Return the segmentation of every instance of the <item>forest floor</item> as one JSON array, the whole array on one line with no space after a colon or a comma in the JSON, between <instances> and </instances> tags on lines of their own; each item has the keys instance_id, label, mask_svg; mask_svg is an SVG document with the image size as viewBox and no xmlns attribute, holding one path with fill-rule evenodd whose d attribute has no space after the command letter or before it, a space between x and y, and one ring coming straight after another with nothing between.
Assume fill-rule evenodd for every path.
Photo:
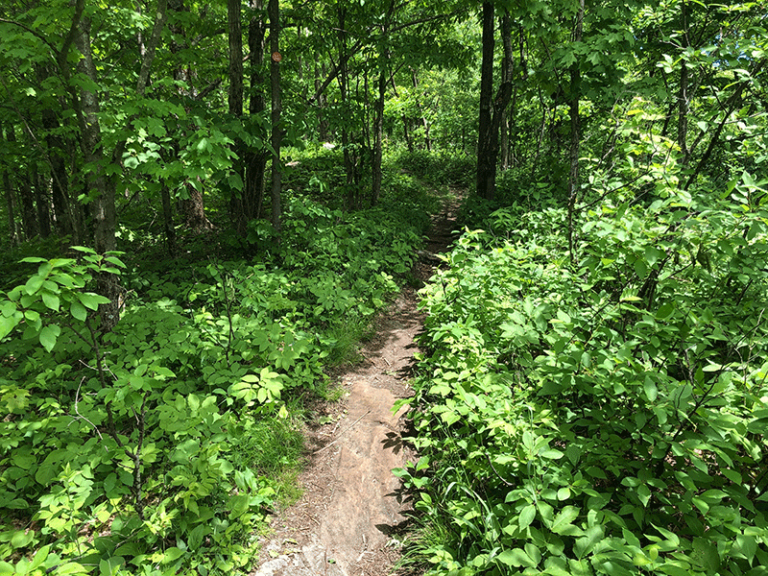
<instances>
[{"instance_id":1,"label":"forest floor","mask_svg":"<svg viewBox=\"0 0 768 576\"><path fill-rule=\"evenodd\" d=\"M306 427L306 464L298 479L304 494L299 501L273 516L270 535L263 543L259 566L251 573L256 576L382 576L412 572L393 570L401 555L401 541L409 523L407 513L412 506L391 470L418 458L401 438L408 426L407 407L393 414L392 409L396 399L412 395L409 380L414 365L415 337L422 329L423 315L416 310L419 300L416 289L407 286L376 322L374 336L362 347L362 362L337 371L331 376L342 389L341 401L321 403L313 407L313 417ZM445 251L453 239L457 201L448 198L441 213L435 216L425 249L428 255ZM434 272L433 264L421 257L414 266L413 274L422 282L426 282Z\"/></svg>"}]
</instances>

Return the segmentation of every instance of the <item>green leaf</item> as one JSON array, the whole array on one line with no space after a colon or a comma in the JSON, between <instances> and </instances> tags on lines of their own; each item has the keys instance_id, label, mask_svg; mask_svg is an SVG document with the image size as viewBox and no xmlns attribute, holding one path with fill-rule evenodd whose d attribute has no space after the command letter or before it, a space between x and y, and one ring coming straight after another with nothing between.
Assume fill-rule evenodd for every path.
<instances>
[{"instance_id":1,"label":"green leaf","mask_svg":"<svg viewBox=\"0 0 768 576\"><path fill-rule=\"evenodd\" d=\"M720 567L720 558L715 544L706 538L694 538L692 545L692 549L691 557L696 565L697 565L709 574L716 572ZM757 548L757 546L752 537L754 548L750 548L751 554L745 556L750 562ZM740 536L737 536L736 540L738 546ZM750 537L741 537L744 538L752 538Z\"/></svg>"},{"instance_id":2,"label":"green leaf","mask_svg":"<svg viewBox=\"0 0 768 576\"><path fill-rule=\"evenodd\" d=\"M108 262L116 266L118 266L122 268L126 268L126 266L120 259L115 256L108 256L104 259Z\"/></svg>"},{"instance_id":3,"label":"green leaf","mask_svg":"<svg viewBox=\"0 0 768 576\"><path fill-rule=\"evenodd\" d=\"M523 549L517 548L510 550L505 550L496 557L498 561L507 566L522 567L529 567L534 568L536 564Z\"/></svg>"},{"instance_id":4,"label":"green leaf","mask_svg":"<svg viewBox=\"0 0 768 576\"><path fill-rule=\"evenodd\" d=\"M30 277L26 283L24 289L28 295L32 295L36 293L42 286L45 280L45 277L39 275L35 275Z\"/></svg>"},{"instance_id":5,"label":"green leaf","mask_svg":"<svg viewBox=\"0 0 768 576\"><path fill-rule=\"evenodd\" d=\"M39 337L40 344L49 352L51 352L55 345L58 337L62 331L58 325L49 325L44 327L40 332Z\"/></svg>"},{"instance_id":6,"label":"green leaf","mask_svg":"<svg viewBox=\"0 0 768 576\"><path fill-rule=\"evenodd\" d=\"M553 459L557 460L563 457L564 453L558 450L554 449L543 450L540 454L541 458Z\"/></svg>"},{"instance_id":7,"label":"green leaf","mask_svg":"<svg viewBox=\"0 0 768 576\"><path fill-rule=\"evenodd\" d=\"M637 490L637 494L644 508L648 506L647 505L651 497L651 492L647 485L643 484L643 485L639 486Z\"/></svg>"},{"instance_id":8,"label":"green leaf","mask_svg":"<svg viewBox=\"0 0 768 576\"><path fill-rule=\"evenodd\" d=\"M653 381L649 376L646 376L644 383L644 389L647 397L650 402L654 402L658 395L658 390L655 383Z\"/></svg>"},{"instance_id":9,"label":"green leaf","mask_svg":"<svg viewBox=\"0 0 768 576\"><path fill-rule=\"evenodd\" d=\"M87 312L85 308L79 301L73 300L70 306L70 312L73 317L80 321L85 321L87 318Z\"/></svg>"},{"instance_id":10,"label":"green leaf","mask_svg":"<svg viewBox=\"0 0 768 576\"><path fill-rule=\"evenodd\" d=\"M579 516L580 509L573 506L567 506L561 510L554 519L551 529L554 533L562 535L580 535L583 531L571 523Z\"/></svg>"},{"instance_id":11,"label":"green leaf","mask_svg":"<svg viewBox=\"0 0 768 576\"><path fill-rule=\"evenodd\" d=\"M165 552L161 561L163 564L172 562L183 556L186 553L178 547L169 547Z\"/></svg>"},{"instance_id":12,"label":"green leaf","mask_svg":"<svg viewBox=\"0 0 768 576\"><path fill-rule=\"evenodd\" d=\"M115 576L119 574L123 565L125 564L125 559L118 556L114 556L107 559L102 559L99 564L99 576Z\"/></svg>"},{"instance_id":13,"label":"green leaf","mask_svg":"<svg viewBox=\"0 0 768 576\"><path fill-rule=\"evenodd\" d=\"M518 519L518 523L521 530L525 529L532 523L536 516L536 509L534 505L528 505L522 510Z\"/></svg>"},{"instance_id":14,"label":"green leaf","mask_svg":"<svg viewBox=\"0 0 768 576\"><path fill-rule=\"evenodd\" d=\"M58 296L54 294L47 291L42 291L42 300L46 307L50 309L58 312L60 305L60 300Z\"/></svg>"},{"instance_id":15,"label":"green leaf","mask_svg":"<svg viewBox=\"0 0 768 576\"><path fill-rule=\"evenodd\" d=\"M47 486L58 475L57 471L57 467L48 465L44 465L39 467L35 475L35 479L40 485Z\"/></svg>"},{"instance_id":16,"label":"green leaf","mask_svg":"<svg viewBox=\"0 0 768 576\"><path fill-rule=\"evenodd\" d=\"M8 317L0 315L0 339L1 339L8 335L18 324L20 319L15 316Z\"/></svg>"},{"instance_id":17,"label":"green leaf","mask_svg":"<svg viewBox=\"0 0 768 576\"><path fill-rule=\"evenodd\" d=\"M79 293L78 298L83 305L88 308L95 311L97 310L100 304L106 304L111 303L109 299L103 296L92 293Z\"/></svg>"},{"instance_id":18,"label":"green leaf","mask_svg":"<svg viewBox=\"0 0 768 576\"><path fill-rule=\"evenodd\" d=\"M577 464L580 458L581 452L580 448L574 444L570 444L566 449L566 455L573 465Z\"/></svg>"}]
</instances>

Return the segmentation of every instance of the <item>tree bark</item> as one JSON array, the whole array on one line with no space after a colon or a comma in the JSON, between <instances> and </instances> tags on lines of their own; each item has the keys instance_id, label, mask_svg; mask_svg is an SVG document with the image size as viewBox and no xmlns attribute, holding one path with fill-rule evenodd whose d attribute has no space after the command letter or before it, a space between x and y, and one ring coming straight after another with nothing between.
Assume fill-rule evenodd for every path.
<instances>
[{"instance_id":1,"label":"tree bark","mask_svg":"<svg viewBox=\"0 0 768 576\"><path fill-rule=\"evenodd\" d=\"M414 90L414 97L419 114L419 120L424 130L424 136L425 146L428 152L431 152L432 146L430 135L430 127L425 115L417 92L418 84L418 79L415 70L411 68L412 83Z\"/></svg>"},{"instance_id":2,"label":"tree bark","mask_svg":"<svg viewBox=\"0 0 768 576\"><path fill-rule=\"evenodd\" d=\"M178 207L184 222L184 226L196 234L213 228L212 224L205 215L204 197L201 191L195 187L188 178L184 183L184 185L188 198L178 198ZM174 79L185 86L176 88L181 97L189 98L193 96L190 84L191 80L191 73L189 68L185 66L177 66L174 70ZM183 0L168 0L168 7L172 12L181 13L188 12ZM186 38L186 32L183 27L177 24L172 24L169 28L177 37ZM171 51L174 55L186 46L186 40L180 44L175 38L171 43ZM175 153L178 157L178 147L174 146Z\"/></svg>"},{"instance_id":3,"label":"tree bark","mask_svg":"<svg viewBox=\"0 0 768 576\"><path fill-rule=\"evenodd\" d=\"M243 90L244 79L241 15L241 0L227 0L228 42L229 54L229 74L228 105L229 113L238 118L242 118L244 101ZM235 228L239 234L244 235L246 231L245 225L247 221L244 208L244 190L239 190L232 188L230 192L230 215ZM244 183L245 169L243 159L244 144L241 139L236 137L231 147L235 157L233 161L233 169L241 178Z\"/></svg>"},{"instance_id":4,"label":"tree bark","mask_svg":"<svg viewBox=\"0 0 768 576\"><path fill-rule=\"evenodd\" d=\"M478 195L488 200L494 200L497 162L499 150L499 134L505 110L508 106L512 95L513 63L513 53L511 39L511 22L509 13L506 9L501 19L501 32L503 44L502 77L496 97L492 100L494 31L493 4L484 4L483 17L483 56L481 86L481 102L480 129L478 148L478 163L477 186ZM486 21L490 17L490 24Z\"/></svg>"},{"instance_id":5,"label":"tree bark","mask_svg":"<svg viewBox=\"0 0 768 576\"><path fill-rule=\"evenodd\" d=\"M166 245L168 252L171 257L175 257L177 253L177 248L175 231L173 219L173 215L170 191L167 185L163 184L161 191L161 199L163 211L163 216L164 228L166 239Z\"/></svg>"},{"instance_id":6,"label":"tree bark","mask_svg":"<svg viewBox=\"0 0 768 576\"><path fill-rule=\"evenodd\" d=\"M54 112L47 108L42 111L42 124L46 131L45 139L48 149L48 159L50 163L52 182L52 196L56 231L60 234L66 236L72 236L75 243L79 241L78 236L75 232L75 219L73 213L72 204L69 194L69 176L67 172L65 160L66 147L61 137L55 134L60 125Z\"/></svg>"},{"instance_id":7,"label":"tree bark","mask_svg":"<svg viewBox=\"0 0 768 576\"><path fill-rule=\"evenodd\" d=\"M579 165L580 143L580 125L579 104L581 75L578 61L571 66L570 75L570 108L571 130L570 153L569 193L568 206L568 236L570 259L573 264L577 261L574 242L574 212L579 190ZM573 37L574 42L581 42L583 34L583 22L585 6L585 0L580 0Z\"/></svg>"},{"instance_id":8,"label":"tree bark","mask_svg":"<svg viewBox=\"0 0 768 576\"><path fill-rule=\"evenodd\" d=\"M9 242L12 247L17 245L20 240L15 216L16 206L16 202L14 196L14 190L10 176L10 166L6 165L2 170L3 185L5 194L9 229ZM6 134L0 121L0 138L4 138Z\"/></svg>"},{"instance_id":9,"label":"tree bark","mask_svg":"<svg viewBox=\"0 0 768 576\"><path fill-rule=\"evenodd\" d=\"M254 12L249 23L248 40L250 59L250 89L249 114L253 117L262 116L266 109L266 101L264 89L265 80L264 67L264 55L266 31L263 0L252 0L251 7ZM264 198L266 165L268 156L264 148L257 150L250 148L246 154L246 172L244 198L244 211L248 219L260 218ZM253 121L252 126L257 124Z\"/></svg>"},{"instance_id":10,"label":"tree bark","mask_svg":"<svg viewBox=\"0 0 768 576\"><path fill-rule=\"evenodd\" d=\"M495 159L492 155L493 146L492 142L493 86L493 64L495 43L494 32L494 6L490 1L482 4L482 55L479 118L479 129L477 153L477 175L476 188L478 196L489 200L493 199L495 192L495 174L496 170Z\"/></svg>"},{"instance_id":11,"label":"tree bark","mask_svg":"<svg viewBox=\"0 0 768 576\"><path fill-rule=\"evenodd\" d=\"M682 153L682 164L687 165L689 158L689 152L687 146L688 118L689 98L688 94L689 82L689 72L686 60L683 58L681 61L680 86L678 98L678 128L677 141ZM681 15L683 34L683 45L685 49L689 46L688 25L688 17L686 0L681 0Z\"/></svg>"},{"instance_id":12,"label":"tree bark","mask_svg":"<svg viewBox=\"0 0 768 576\"><path fill-rule=\"evenodd\" d=\"M270 24L271 74L271 116L272 126L271 141L273 150L272 163L271 206L271 219L274 230L279 236L282 228L281 213L281 190L282 186L281 153L282 132L280 124L282 107L281 98L281 79L279 46L280 24L280 15L279 0L269 0L268 13Z\"/></svg>"},{"instance_id":13,"label":"tree bark","mask_svg":"<svg viewBox=\"0 0 768 576\"><path fill-rule=\"evenodd\" d=\"M324 62L320 68L319 68L316 62L314 69L315 77L315 82L314 82L316 93L318 94L317 98L318 120L319 124L318 129L318 135L320 140L324 142L330 141L332 137L329 130L329 123L325 115L324 110L327 105L327 100L324 92L319 92L322 82L320 78L320 72L324 76L328 76Z\"/></svg>"},{"instance_id":14,"label":"tree bark","mask_svg":"<svg viewBox=\"0 0 768 576\"><path fill-rule=\"evenodd\" d=\"M41 238L48 238L51 233L50 213L46 179L36 163L32 162L29 168L31 176L31 181L34 188L35 201L37 213L37 219Z\"/></svg>"},{"instance_id":15,"label":"tree bark","mask_svg":"<svg viewBox=\"0 0 768 576\"><path fill-rule=\"evenodd\" d=\"M378 86L378 96L375 104L374 119L374 142L372 160L372 184L371 205L375 207L379 200L382 184L382 158L383 152L382 148L383 132L384 109L386 93L386 83L387 79L386 68L386 62L381 62L382 67L379 71Z\"/></svg>"},{"instance_id":16,"label":"tree bark","mask_svg":"<svg viewBox=\"0 0 768 576\"><path fill-rule=\"evenodd\" d=\"M39 230L32 189L28 173L20 173L16 174L14 178L17 184L21 206L21 210L22 232L25 240L31 239L39 235ZM10 143L17 143L15 129L12 124L5 125L5 138Z\"/></svg>"},{"instance_id":17,"label":"tree bark","mask_svg":"<svg viewBox=\"0 0 768 576\"><path fill-rule=\"evenodd\" d=\"M3 170L3 184L5 192L9 231L9 243L11 247L16 246L19 242L18 234L15 217L15 205L14 192L8 170Z\"/></svg>"},{"instance_id":18,"label":"tree bark","mask_svg":"<svg viewBox=\"0 0 768 576\"><path fill-rule=\"evenodd\" d=\"M94 248L100 255L116 249L116 222L115 189L103 172L103 159L99 118L100 110L98 96L86 87L82 87L79 96L81 125L81 142L85 163L92 168L85 177L87 195L91 198L91 212L94 228ZM120 291L116 276L112 274L102 274L97 279L99 293L110 300L109 304L100 305L101 329L105 331L111 331L119 320L118 298ZM94 84L98 84L98 76L92 57L90 38L91 23L89 17L83 17L80 21L74 44L83 56L77 64L78 72L84 75Z\"/></svg>"},{"instance_id":19,"label":"tree bark","mask_svg":"<svg viewBox=\"0 0 768 576\"><path fill-rule=\"evenodd\" d=\"M349 82L347 62L349 57L347 47L347 34L345 26L346 9L340 2L337 8L338 23L339 61L336 67L339 86L341 106L344 111L348 104L348 96ZM356 207L355 180L355 162L351 149L352 138L347 122L342 122L341 131L343 157L346 177L347 207L350 211Z\"/></svg>"}]
</instances>

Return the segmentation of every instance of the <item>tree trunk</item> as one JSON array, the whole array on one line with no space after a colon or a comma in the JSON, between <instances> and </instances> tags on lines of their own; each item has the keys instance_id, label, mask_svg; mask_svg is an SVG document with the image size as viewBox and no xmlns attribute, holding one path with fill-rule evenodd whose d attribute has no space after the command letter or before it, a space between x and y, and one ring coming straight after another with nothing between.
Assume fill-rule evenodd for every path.
<instances>
[{"instance_id":1,"label":"tree trunk","mask_svg":"<svg viewBox=\"0 0 768 576\"><path fill-rule=\"evenodd\" d=\"M492 130L493 98L493 66L495 42L494 33L494 5L490 2L484 2L483 6L482 19L483 24L482 37L482 56L481 73L478 146L477 151L477 176L476 187L478 196L490 200L494 199L496 164L493 154Z\"/></svg>"},{"instance_id":2,"label":"tree trunk","mask_svg":"<svg viewBox=\"0 0 768 576\"><path fill-rule=\"evenodd\" d=\"M171 198L168 186L164 184L161 190L161 199L163 211L163 216L164 228L166 239L166 245L168 252L171 257L175 257L178 251L176 242L176 238L173 217Z\"/></svg>"},{"instance_id":3,"label":"tree trunk","mask_svg":"<svg viewBox=\"0 0 768 576\"><path fill-rule=\"evenodd\" d=\"M339 49L338 80L342 110L345 110L348 104L348 91L349 87L347 45L345 22L346 10L340 2L337 9L338 17L338 31ZM352 210L356 207L355 194L355 164L351 148L351 142L350 131L347 122L342 122L341 130L343 155L346 178L346 186L347 196L346 201L348 209Z\"/></svg>"},{"instance_id":4,"label":"tree trunk","mask_svg":"<svg viewBox=\"0 0 768 576\"><path fill-rule=\"evenodd\" d=\"M52 131L60 127L55 115L47 108L43 113L43 125L48 131L46 138L49 158L51 165L52 187L52 195L56 229L59 234L66 236L73 236L73 240L79 241L75 225L76 219L73 214L73 208L69 193L69 181L65 159L66 148L60 137L53 134Z\"/></svg>"},{"instance_id":5,"label":"tree trunk","mask_svg":"<svg viewBox=\"0 0 768 576\"><path fill-rule=\"evenodd\" d=\"M580 126L579 103L581 77L579 64L577 60L571 67L570 74L570 108L571 130L570 153L569 193L568 206L568 237L570 258L572 263L577 263L574 241L574 212L579 190L579 164L580 142ZM573 37L574 42L581 42L583 34L583 22L585 6L585 0L580 0Z\"/></svg>"},{"instance_id":6,"label":"tree trunk","mask_svg":"<svg viewBox=\"0 0 768 576\"><path fill-rule=\"evenodd\" d=\"M22 209L21 215L23 236L25 240L29 240L39 235L38 219L36 214L31 181L30 183L29 173L20 172L15 175ZM15 129L11 123L5 126L5 134L6 140L10 143L17 143Z\"/></svg>"},{"instance_id":7,"label":"tree trunk","mask_svg":"<svg viewBox=\"0 0 768 576\"><path fill-rule=\"evenodd\" d=\"M314 82L316 93L319 94L317 98L318 119L319 123L318 130L318 134L320 141L326 142L332 139L329 129L329 123L325 116L324 110L327 105L327 99L324 91L319 92L322 85L322 81L319 72L321 72L323 77L327 76L327 71L324 62L319 69L316 63L314 68L315 74L315 82Z\"/></svg>"},{"instance_id":8,"label":"tree trunk","mask_svg":"<svg viewBox=\"0 0 768 576\"><path fill-rule=\"evenodd\" d=\"M429 124L425 116L421 103L419 99L417 90L418 86L418 81L415 70L411 68L412 83L414 90L414 97L419 114L419 121L422 125L424 131L425 147L429 153L432 149L432 145L429 132L430 128Z\"/></svg>"},{"instance_id":9,"label":"tree trunk","mask_svg":"<svg viewBox=\"0 0 768 576\"><path fill-rule=\"evenodd\" d=\"M272 163L271 208L271 219L274 228L279 237L281 230L281 190L282 186L281 153L282 132L280 124L282 107L281 100L281 78L280 63L281 57L279 52L280 16L279 0L269 0L268 9L270 25L271 73L271 116L272 126L271 141L273 150Z\"/></svg>"},{"instance_id":10,"label":"tree trunk","mask_svg":"<svg viewBox=\"0 0 768 576\"><path fill-rule=\"evenodd\" d=\"M18 245L19 239L15 217L15 205L14 192L8 170L3 170L3 184L5 192L8 220L9 230L9 242L11 247Z\"/></svg>"},{"instance_id":11,"label":"tree trunk","mask_svg":"<svg viewBox=\"0 0 768 576\"><path fill-rule=\"evenodd\" d=\"M229 79L228 102L229 113L238 118L242 118L244 97L243 92L243 77L244 73L243 64L241 15L241 0L227 0L228 41L229 55ZM240 190L232 188L230 192L230 216L235 228L240 235L245 235L247 218L244 208L244 189ZM244 171L243 153L245 146L241 139L236 137L231 147L235 157L233 161L233 169L244 183Z\"/></svg>"},{"instance_id":12,"label":"tree trunk","mask_svg":"<svg viewBox=\"0 0 768 576\"><path fill-rule=\"evenodd\" d=\"M507 10L501 18L501 32L503 44L502 79L495 99L491 101L493 76L493 51L494 45L493 4L485 3L483 13L483 56L481 86L481 105L480 130L478 148L478 168L477 181L478 195L489 200L493 200L495 193L496 170L499 150L499 135L504 111L508 106L512 95L513 57L511 38L511 20ZM486 21L490 17L490 24Z\"/></svg>"},{"instance_id":13,"label":"tree trunk","mask_svg":"<svg viewBox=\"0 0 768 576\"><path fill-rule=\"evenodd\" d=\"M507 171L510 165L510 147L509 143L510 127L510 117L509 110L505 108L502 114L500 136L500 154L501 156L500 161L502 170Z\"/></svg>"},{"instance_id":14,"label":"tree trunk","mask_svg":"<svg viewBox=\"0 0 768 576\"><path fill-rule=\"evenodd\" d=\"M249 112L252 117L262 115L266 109L266 100L264 90L265 79L264 68L264 55L266 28L263 11L264 7L263 0L252 0L251 7L254 12L249 23L248 38L250 57L250 89ZM248 220L260 217L264 198L266 165L268 156L263 148L259 150L250 149L246 154L246 172L244 198L244 211ZM252 126L257 124L252 122Z\"/></svg>"},{"instance_id":15,"label":"tree trunk","mask_svg":"<svg viewBox=\"0 0 768 576\"><path fill-rule=\"evenodd\" d=\"M10 246L15 246L19 243L20 239L15 216L16 202L14 196L14 191L10 176L11 166L7 165L2 168L3 185L5 193L9 230L9 238ZM0 123L0 138L4 138L5 133L3 129L2 123Z\"/></svg>"},{"instance_id":16,"label":"tree trunk","mask_svg":"<svg viewBox=\"0 0 768 576\"><path fill-rule=\"evenodd\" d=\"M48 188L44 174L40 171L39 166L33 162L29 168L31 176L31 181L34 188L35 201L37 213L37 219L41 238L48 238L51 233L51 228L49 202L47 191Z\"/></svg>"},{"instance_id":17,"label":"tree trunk","mask_svg":"<svg viewBox=\"0 0 768 576\"><path fill-rule=\"evenodd\" d=\"M687 146L688 118L688 112L689 104L688 100L689 72L686 61L683 57L681 61L680 86L678 98L678 128L677 141L682 154L682 164L687 165L689 158L689 152ZM683 48L689 47L688 24L688 17L686 0L681 0L681 15L683 35Z\"/></svg>"},{"instance_id":18,"label":"tree trunk","mask_svg":"<svg viewBox=\"0 0 768 576\"><path fill-rule=\"evenodd\" d=\"M203 194L187 178L184 185L188 198L178 198L178 209L183 219L184 226L197 234L213 228L212 224L205 215L205 210ZM174 78L178 83L178 93L182 98L191 96L190 87L191 74L190 69L185 65L174 68ZM174 23L168 27L173 34L170 49L172 54L176 54L186 46L186 40L179 44L177 37L186 39L186 32L181 25ZM189 11L184 4L184 0L168 0L168 7L172 13L184 14ZM178 156L178 147L174 146L175 155ZM181 16L182 21L186 16Z\"/></svg>"},{"instance_id":19,"label":"tree trunk","mask_svg":"<svg viewBox=\"0 0 768 576\"><path fill-rule=\"evenodd\" d=\"M378 203L381 191L382 181L382 159L383 121L386 92L386 82L387 78L386 69L386 62L382 62L378 80L378 96L375 104L374 119L374 140L372 160L372 184L371 205L374 206Z\"/></svg>"},{"instance_id":20,"label":"tree trunk","mask_svg":"<svg viewBox=\"0 0 768 576\"><path fill-rule=\"evenodd\" d=\"M93 168L85 176L87 194L91 199L91 211L94 227L94 248L100 255L116 249L116 223L115 190L103 173L103 161L99 117L100 108L97 95L84 86L79 94L81 144L85 163ZM109 331L116 325L119 319L118 299L120 291L116 276L112 274L103 274L98 279L98 289L100 294L110 299L110 303L99 306L102 330ZM90 41L90 19L84 16L79 24L75 42L77 48L83 56L77 64L78 72L87 77L93 85L98 84L97 72L92 57Z\"/></svg>"}]
</instances>

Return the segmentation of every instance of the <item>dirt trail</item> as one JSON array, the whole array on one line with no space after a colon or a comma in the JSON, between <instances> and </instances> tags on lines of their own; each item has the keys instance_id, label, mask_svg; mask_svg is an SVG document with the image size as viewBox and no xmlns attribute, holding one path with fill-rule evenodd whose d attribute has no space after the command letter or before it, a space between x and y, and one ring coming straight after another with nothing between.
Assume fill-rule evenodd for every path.
<instances>
[{"instance_id":1,"label":"dirt trail","mask_svg":"<svg viewBox=\"0 0 768 576\"><path fill-rule=\"evenodd\" d=\"M384 576L391 573L392 566L399 556L399 535L408 523L404 514L410 506L399 497L400 482L390 471L415 458L401 442L401 433L405 426L405 408L392 415L392 408L397 398L410 396L408 380L415 350L414 338L422 326L422 316L415 310L419 300L414 289L406 289L377 322L376 336L362 350L365 361L336 375L345 392L341 402L326 405L317 421L322 423L308 429L308 465L299 479L305 493L299 502L277 515L272 522L273 532L263 548L260 564L253 574L257 576ZM451 241L455 207L452 203L434 220L426 250L431 253L443 251ZM414 272L424 282L432 275L432 265L422 261L416 265Z\"/></svg>"}]
</instances>

